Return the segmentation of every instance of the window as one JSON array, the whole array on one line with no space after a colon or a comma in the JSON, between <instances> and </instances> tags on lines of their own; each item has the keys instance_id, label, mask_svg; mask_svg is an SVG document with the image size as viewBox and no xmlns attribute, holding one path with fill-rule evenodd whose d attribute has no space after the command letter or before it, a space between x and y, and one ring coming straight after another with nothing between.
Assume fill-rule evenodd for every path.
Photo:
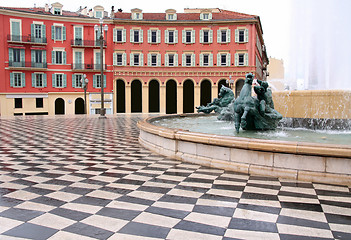
<instances>
[{"instance_id":1,"label":"window","mask_svg":"<svg viewBox=\"0 0 351 240\"><path fill-rule=\"evenodd\" d=\"M16 19L17 20L11 20L11 40L14 41L19 41L23 40L21 38L21 21Z\"/></svg>"},{"instance_id":2,"label":"window","mask_svg":"<svg viewBox=\"0 0 351 240\"><path fill-rule=\"evenodd\" d=\"M51 35L52 33L52 39L57 41L61 41L66 40L66 27L60 25L60 26L57 25L53 25L51 31L52 29Z\"/></svg>"},{"instance_id":3,"label":"window","mask_svg":"<svg viewBox=\"0 0 351 240\"><path fill-rule=\"evenodd\" d=\"M32 66L32 67L39 68L45 68L47 67L46 60L46 51L42 50L31 50Z\"/></svg>"},{"instance_id":4,"label":"window","mask_svg":"<svg viewBox=\"0 0 351 240\"><path fill-rule=\"evenodd\" d=\"M167 20L177 20L177 15L175 14L167 14Z\"/></svg>"},{"instance_id":5,"label":"window","mask_svg":"<svg viewBox=\"0 0 351 240\"><path fill-rule=\"evenodd\" d=\"M24 87L25 87L25 73L10 73L10 86L13 87L19 88Z\"/></svg>"},{"instance_id":6,"label":"window","mask_svg":"<svg viewBox=\"0 0 351 240\"><path fill-rule=\"evenodd\" d=\"M143 54L141 53L131 53L130 56L130 65L133 66L143 66Z\"/></svg>"},{"instance_id":7,"label":"window","mask_svg":"<svg viewBox=\"0 0 351 240\"><path fill-rule=\"evenodd\" d=\"M218 53L217 58L217 66L230 66L230 53Z\"/></svg>"},{"instance_id":8,"label":"window","mask_svg":"<svg viewBox=\"0 0 351 240\"><path fill-rule=\"evenodd\" d=\"M25 65L25 49L23 49L9 48L9 66L14 67L24 67Z\"/></svg>"},{"instance_id":9,"label":"window","mask_svg":"<svg viewBox=\"0 0 351 240\"><path fill-rule=\"evenodd\" d=\"M195 30L183 30L182 35L182 40L183 40L182 42L186 44L195 43Z\"/></svg>"},{"instance_id":10,"label":"window","mask_svg":"<svg viewBox=\"0 0 351 240\"><path fill-rule=\"evenodd\" d=\"M143 15L140 9L134 9L130 10L132 11L132 19L135 20L141 20L143 19Z\"/></svg>"},{"instance_id":11,"label":"window","mask_svg":"<svg viewBox=\"0 0 351 240\"><path fill-rule=\"evenodd\" d=\"M56 15L61 15L61 8L56 8L55 6L53 14Z\"/></svg>"},{"instance_id":12,"label":"window","mask_svg":"<svg viewBox=\"0 0 351 240\"><path fill-rule=\"evenodd\" d=\"M99 74L95 75L93 77L93 87L96 88L101 88L101 75ZM106 88L106 75L103 75L104 79L104 88Z\"/></svg>"},{"instance_id":13,"label":"window","mask_svg":"<svg viewBox=\"0 0 351 240\"><path fill-rule=\"evenodd\" d=\"M36 98L36 108L43 108L43 98Z\"/></svg>"},{"instance_id":14,"label":"window","mask_svg":"<svg viewBox=\"0 0 351 240\"><path fill-rule=\"evenodd\" d=\"M53 74L52 77L52 87L55 88L65 88L66 86L66 74Z\"/></svg>"},{"instance_id":15,"label":"window","mask_svg":"<svg viewBox=\"0 0 351 240\"><path fill-rule=\"evenodd\" d=\"M235 56L235 66L248 66L248 53L236 53Z\"/></svg>"},{"instance_id":16,"label":"window","mask_svg":"<svg viewBox=\"0 0 351 240\"><path fill-rule=\"evenodd\" d=\"M160 66L161 64L161 55L156 53L151 53L153 54L148 54L148 66Z\"/></svg>"},{"instance_id":17,"label":"window","mask_svg":"<svg viewBox=\"0 0 351 240\"><path fill-rule=\"evenodd\" d=\"M168 54L166 54L165 57L165 66L177 66L178 64L178 54L172 53Z\"/></svg>"},{"instance_id":18,"label":"window","mask_svg":"<svg viewBox=\"0 0 351 240\"><path fill-rule=\"evenodd\" d=\"M248 42L248 29L236 29L235 32L235 42L240 43L244 43Z\"/></svg>"},{"instance_id":19,"label":"window","mask_svg":"<svg viewBox=\"0 0 351 240\"><path fill-rule=\"evenodd\" d=\"M188 54L183 54L182 57L182 66L195 66L195 54L190 54L190 53Z\"/></svg>"},{"instance_id":20,"label":"window","mask_svg":"<svg viewBox=\"0 0 351 240\"><path fill-rule=\"evenodd\" d=\"M230 41L230 29L219 29L217 32L217 42L220 43L229 43Z\"/></svg>"},{"instance_id":21,"label":"window","mask_svg":"<svg viewBox=\"0 0 351 240\"><path fill-rule=\"evenodd\" d=\"M212 43L213 41L213 31L211 30L200 30L200 43Z\"/></svg>"},{"instance_id":22,"label":"window","mask_svg":"<svg viewBox=\"0 0 351 240\"><path fill-rule=\"evenodd\" d=\"M22 98L14 98L15 109L16 108L22 108Z\"/></svg>"},{"instance_id":23,"label":"window","mask_svg":"<svg viewBox=\"0 0 351 240\"><path fill-rule=\"evenodd\" d=\"M103 15L102 11L95 11L95 17L98 18L102 18L103 16Z\"/></svg>"},{"instance_id":24,"label":"window","mask_svg":"<svg viewBox=\"0 0 351 240\"><path fill-rule=\"evenodd\" d=\"M72 87L75 88L82 88L82 84L81 79L83 78L83 74L73 74L72 77Z\"/></svg>"},{"instance_id":25,"label":"window","mask_svg":"<svg viewBox=\"0 0 351 240\"><path fill-rule=\"evenodd\" d=\"M84 69L83 58L83 52L81 51L74 51L74 56L73 54L74 58L73 69ZM66 54L64 54L64 59L66 62Z\"/></svg>"},{"instance_id":26,"label":"window","mask_svg":"<svg viewBox=\"0 0 351 240\"><path fill-rule=\"evenodd\" d=\"M42 43L46 43L46 29L45 25L41 24L31 24L31 41L33 42Z\"/></svg>"},{"instance_id":27,"label":"window","mask_svg":"<svg viewBox=\"0 0 351 240\"><path fill-rule=\"evenodd\" d=\"M160 30L148 30L148 43L158 43L162 42L160 40L161 38L160 34Z\"/></svg>"},{"instance_id":28,"label":"window","mask_svg":"<svg viewBox=\"0 0 351 240\"><path fill-rule=\"evenodd\" d=\"M38 88L42 88L47 87L47 81L46 74L42 73L32 73L32 87Z\"/></svg>"},{"instance_id":29,"label":"window","mask_svg":"<svg viewBox=\"0 0 351 240\"><path fill-rule=\"evenodd\" d=\"M82 46L83 44L83 27L81 26L74 26L74 45L78 46Z\"/></svg>"},{"instance_id":30,"label":"window","mask_svg":"<svg viewBox=\"0 0 351 240\"><path fill-rule=\"evenodd\" d=\"M55 51L52 51L52 64L66 64L66 52L64 51L59 50Z\"/></svg>"},{"instance_id":31,"label":"window","mask_svg":"<svg viewBox=\"0 0 351 240\"><path fill-rule=\"evenodd\" d=\"M126 30L124 29L116 29L116 27L113 31L113 41L116 42L126 42Z\"/></svg>"},{"instance_id":32,"label":"window","mask_svg":"<svg viewBox=\"0 0 351 240\"><path fill-rule=\"evenodd\" d=\"M165 43L171 43L169 44L178 43L178 30L165 30Z\"/></svg>"},{"instance_id":33,"label":"window","mask_svg":"<svg viewBox=\"0 0 351 240\"><path fill-rule=\"evenodd\" d=\"M130 36L130 42L135 43L142 43L143 41L143 30L137 29L138 30L134 29L131 29Z\"/></svg>"},{"instance_id":34,"label":"window","mask_svg":"<svg viewBox=\"0 0 351 240\"><path fill-rule=\"evenodd\" d=\"M208 53L203 53L201 54L200 55L200 66L213 66L213 58L212 54Z\"/></svg>"},{"instance_id":35,"label":"window","mask_svg":"<svg viewBox=\"0 0 351 240\"><path fill-rule=\"evenodd\" d=\"M212 18L212 13L207 13L209 12L205 13L200 13L200 19L203 20L211 20Z\"/></svg>"},{"instance_id":36,"label":"window","mask_svg":"<svg viewBox=\"0 0 351 240\"><path fill-rule=\"evenodd\" d=\"M113 53L113 65L121 66L125 66L126 64L126 53Z\"/></svg>"}]
</instances>

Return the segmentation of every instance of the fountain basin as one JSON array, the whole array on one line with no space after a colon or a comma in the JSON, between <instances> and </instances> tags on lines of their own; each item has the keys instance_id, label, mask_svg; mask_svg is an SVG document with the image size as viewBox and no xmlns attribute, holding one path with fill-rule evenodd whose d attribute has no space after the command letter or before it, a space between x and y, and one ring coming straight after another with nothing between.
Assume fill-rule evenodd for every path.
<instances>
[{"instance_id":1,"label":"fountain basin","mask_svg":"<svg viewBox=\"0 0 351 240\"><path fill-rule=\"evenodd\" d=\"M314 143L293 141L285 141L258 139L193 132L186 130L170 128L155 125L154 122L164 118L189 117L197 116L200 114L185 114L181 115L169 115L165 116L148 118L137 123L140 130L139 141L141 145L159 154L183 161L211 167L240 172L248 174L269 176L293 179L301 181L317 182L334 184L351 185L351 146L347 145Z\"/></svg>"}]
</instances>

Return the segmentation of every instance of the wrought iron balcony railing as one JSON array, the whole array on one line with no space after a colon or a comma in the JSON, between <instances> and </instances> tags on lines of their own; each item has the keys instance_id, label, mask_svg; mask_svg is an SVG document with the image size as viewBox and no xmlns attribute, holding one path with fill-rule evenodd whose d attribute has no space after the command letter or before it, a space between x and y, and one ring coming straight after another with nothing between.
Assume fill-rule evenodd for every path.
<instances>
[{"instance_id":1,"label":"wrought iron balcony railing","mask_svg":"<svg viewBox=\"0 0 351 240\"><path fill-rule=\"evenodd\" d=\"M93 64L77 63L73 63L72 65L72 69L75 70L101 70L101 64ZM107 65L105 64L103 64L103 69L106 70Z\"/></svg>"},{"instance_id":2,"label":"wrought iron balcony railing","mask_svg":"<svg viewBox=\"0 0 351 240\"><path fill-rule=\"evenodd\" d=\"M7 35L7 41L14 42L28 43L37 44L45 44L47 43L47 39L46 37L40 38L35 37L30 35L25 36L23 35Z\"/></svg>"},{"instance_id":3,"label":"wrought iron balcony railing","mask_svg":"<svg viewBox=\"0 0 351 240\"><path fill-rule=\"evenodd\" d=\"M43 63L29 62L19 62L9 61L9 67L27 68L47 68L47 63Z\"/></svg>"},{"instance_id":4,"label":"wrought iron balcony railing","mask_svg":"<svg viewBox=\"0 0 351 240\"><path fill-rule=\"evenodd\" d=\"M75 46L88 47L99 47L100 45L100 40L84 40L78 39L75 39L71 40L71 46ZM104 39L104 47L108 46L107 45L107 43Z\"/></svg>"}]
</instances>

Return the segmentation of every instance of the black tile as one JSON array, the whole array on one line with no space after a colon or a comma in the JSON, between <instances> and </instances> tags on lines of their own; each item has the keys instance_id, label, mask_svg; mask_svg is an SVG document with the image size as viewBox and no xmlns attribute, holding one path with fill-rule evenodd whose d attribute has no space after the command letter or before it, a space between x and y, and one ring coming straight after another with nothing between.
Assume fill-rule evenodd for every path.
<instances>
[{"instance_id":1,"label":"black tile","mask_svg":"<svg viewBox=\"0 0 351 240\"><path fill-rule=\"evenodd\" d=\"M269 183L265 184L249 183L247 183L246 186L248 186L260 188L266 189L279 190L281 189L281 186L275 185L270 185Z\"/></svg>"},{"instance_id":2,"label":"black tile","mask_svg":"<svg viewBox=\"0 0 351 240\"><path fill-rule=\"evenodd\" d=\"M52 210L49 213L53 214L66 218L76 221L80 221L90 216L91 216L91 214L78 211L62 208L56 208Z\"/></svg>"},{"instance_id":3,"label":"black tile","mask_svg":"<svg viewBox=\"0 0 351 240\"><path fill-rule=\"evenodd\" d=\"M43 196L30 200L31 202L40 203L46 205L48 205L58 207L63 205L67 203L67 202L45 196Z\"/></svg>"},{"instance_id":4,"label":"black tile","mask_svg":"<svg viewBox=\"0 0 351 240\"><path fill-rule=\"evenodd\" d=\"M118 231L120 233L129 234L139 236L149 237L156 238L166 239L167 236L170 230L169 228L158 226L140 223L134 222L130 222Z\"/></svg>"},{"instance_id":5,"label":"black tile","mask_svg":"<svg viewBox=\"0 0 351 240\"><path fill-rule=\"evenodd\" d=\"M328 222L328 223L343 224L347 225L351 225L351 216L341 215L335 214L325 213L326 218Z\"/></svg>"},{"instance_id":6,"label":"black tile","mask_svg":"<svg viewBox=\"0 0 351 240\"><path fill-rule=\"evenodd\" d=\"M84 188L74 187L66 187L64 188L59 191L64 192L65 192L81 195L85 195L95 190L93 189Z\"/></svg>"},{"instance_id":7,"label":"black tile","mask_svg":"<svg viewBox=\"0 0 351 240\"><path fill-rule=\"evenodd\" d=\"M302 210L310 211L323 212L322 208L320 204L300 203L292 202L280 202L282 208L286 208Z\"/></svg>"},{"instance_id":8,"label":"black tile","mask_svg":"<svg viewBox=\"0 0 351 240\"><path fill-rule=\"evenodd\" d=\"M141 185L145 183L145 181L136 180L126 179L119 179L113 183L117 183L126 184L137 185Z\"/></svg>"},{"instance_id":9,"label":"black tile","mask_svg":"<svg viewBox=\"0 0 351 240\"><path fill-rule=\"evenodd\" d=\"M31 223L24 223L3 233L3 235L28 239L44 240L47 239L56 233L59 230L33 224Z\"/></svg>"},{"instance_id":10,"label":"black tile","mask_svg":"<svg viewBox=\"0 0 351 240\"><path fill-rule=\"evenodd\" d=\"M15 208L10 208L0 213L0 216L4 217L21 221L26 222L43 214L44 214L44 212L31 210Z\"/></svg>"},{"instance_id":11,"label":"black tile","mask_svg":"<svg viewBox=\"0 0 351 240\"><path fill-rule=\"evenodd\" d=\"M281 186L293 187L304 188L314 188L313 184L312 183L308 183L292 182L282 182L284 181L280 182Z\"/></svg>"},{"instance_id":12,"label":"black tile","mask_svg":"<svg viewBox=\"0 0 351 240\"><path fill-rule=\"evenodd\" d=\"M78 222L65 228L62 230L69 232L94 238L99 239L106 239L110 237L110 236L114 234L113 232L100 228L82 223L80 222Z\"/></svg>"},{"instance_id":13,"label":"black tile","mask_svg":"<svg viewBox=\"0 0 351 240\"><path fill-rule=\"evenodd\" d=\"M171 188L156 187L146 186L141 186L136 190L141 191L142 191L154 193L158 193L165 194L171 190Z\"/></svg>"},{"instance_id":14,"label":"black tile","mask_svg":"<svg viewBox=\"0 0 351 240\"><path fill-rule=\"evenodd\" d=\"M239 202L239 198L223 196L212 194L208 194L206 193L199 198L201 199L206 199L219 201L236 202L236 203Z\"/></svg>"},{"instance_id":15,"label":"black tile","mask_svg":"<svg viewBox=\"0 0 351 240\"><path fill-rule=\"evenodd\" d=\"M105 187L99 188L99 190L104 191L120 194L125 195L133 191L134 190L119 188L118 188L103 186Z\"/></svg>"},{"instance_id":16,"label":"black tile","mask_svg":"<svg viewBox=\"0 0 351 240\"><path fill-rule=\"evenodd\" d=\"M31 186L36 184L38 183L22 179L19 179L11 181L11 183L19 184L22 185Z\"/></svg>"},{"instance_id":17,"label":"black tile","mask_svg":"<svg viewBox=\"0 0 351 240\"><path fill-rule=\"evenodd\" d=\"M116 199L119 201L138 204L150 206L156 201L154 201L141 198L134 197L128 196L123 196Z\"/></svg>"},{"instance_id":18,"label":"black tile","mask_svg":"<svg viewBox=\"0 0 351 240\"><path fill-rule=\"evenodd\" d=\"M111 200L100 198L88 196L83 196L79 198L78 198L71 202L76 203L85 204L97 206L103 207L110 203L111 201Z\"/></svg>"},{"instance_id":19,"label":"black tile","mask_svg":"<svg viewBox=\"0 0 351 240\"><path fill-rule=\"evenodd\" d=\"M303 193L292 192L284 191L279 191L278 195L281 196L287 196L299 198L305 198L314 199L318 199L318 196L316 195L307 194Z\"/></svg>"},{"instance_id":20,"label":"black tile","mask_svg":"<svg viewBox=\"0 0 351 240\"><path fill-rule=\"evenodd\" d=\"M193 222L184 220L183 220L174 226L175 229L179 229L189 231L201 233L216 235L223 236L226 230L225 228L217 227L209 225L198 223Z\"/></svg>"},{"instance_id":21,"label":"black tile","mask_svg":"<svg viewBox=\"0 0 351 240\"><path fill-rule=\"evenodd\" d=\"M208 183L212 184L214 180L210 179L198 178L195 178L189 177L185 179L184 182L188 182L203 183Z\"/></svg>"},{"instance_id":22,"label":"black tile","mask_svg":"<svg viewBox=\"0 0 351 240\"><path fill-rule=\"evenodd\" d=\"M151 206L145 210L145 212L149 212L155 214L169 217L181 219L185 218L190 212L179 210L170 209L166 208L156 207Z\"/></svg>"},{"instance_id":23,"label":"black tile","mask_svg":"<svg viewBox=\"0 0 351 240\"><path fill-rule=\"evenodd\" d=\"M73 182L64 180L54 179L50 179L52 180L49 180L45 182L43 182L43 184L47 184L58 185L67 186L73 184Z\"/></svg>"},{"instance_id":24,"label":"black tile","mask_svg":"<svg viewBox=\"0 0 351 240\"><path fill-rule=\"evenodd\" d=\"M279 201L278 196L276 195L265 194L255 193L247 192L243 192L241 198L247 199L251 199L268 200Z\"/></svg>"},{"instance_id":25,"label":"black tile","mask_svg":"<svg viewBox=\"0 0 351 240\"><path fill-rule=\"evenodd\" d=\"M129 210L125 209L121 209L105 207L106 208L103 208L99 211L96 214L119 219L131 221L132 220L141 213L141 211Z\"/></svg>"},{"instance_id":26,"label":"black tile","mask_svg":"<svg viewBox=\"0 0 351 240\"><path fill-rule=\"evenodd\" d=\"M297 218L286 216L279 216L277 220L277 223L286 224L288 225L301 226L313 228L326 229L330 230L329 224L328 223L315 221L305 219Z\"/></svg>"},{"instance_id":27,"label":"black tile","mask_svg":"<svg viewBox=\"0 0 351 240\"><path fill-rule=\"evenodd\" d=\"M324 190L317 189L315 190L318 195L331 196L346 197L351 198L351 193L349 192L338 191Z\"/></svg>"},{"instance_id":28,"label":"black tile","mask_svg":"<svg viewBox=\"0 0 351 240\"><path fill-rule=\"evenodd\" d=\"M332 231L332 233L335 239L346 240L350 240L351 238L351 234L349 231L348 233L344 232Z\"/></svg>"},{"instance_id":29,"label":"black tile","mask_svg":"<svg viewBox=\"0 0 351 240\"><path fill-rule=\"evenodd\" d=\"M269 232L278 233L278 230L275 223L269 222L252 220L246 219L236 218L232 218L232 219L229 224L228 229L232 229L245 230L261 232Z\"/></svg>"},{"instance_id":30,"label":"black tile","mask_svg":"<svg viewBox=\"0 0 351 240\"><path fill-rule=\"evenodd\" d=\"M17 191L17 189L5 188L0 188L0 196L2 196L10 193L13 192ZM1 198L0 197L0 202L1 202ZM1 206L1 203L0 204Z\"/></svg>"},{"instance_id":31,"label":"black tile","mask_svg":"<svg viewBox=\"0 0 351 240\"><path fill-rule=\"evenodd\" d=\"M279 234L280 238L280 240L335 240L332 238L325 238L317 237L305 236L295 235L283 234Z\"/></svg>"},{"instance_id":32,"label":"black tile","mask_svg":"<svg viewBox=\"0 0 351 240\"><path fill-rule=\"evenodd\" d=\"M27 188L22 189L25 190L25 191L41 195L46 195L56 191L42 188L34 187L29 187Z\"/></svg>"},{"instance_id":33,"label":"black tile","mask_svg":"<svg viewBox=\"0 0 351 240\"><path fill-rule=\"evenodd\" d=\"M214 189L219 189L233 191L244 191L245 186L228 185L225 184L213 184L212 187Z\"/></svg>"},{"instance_id":34,"label":"black tile","mask_svg":"<svg viewBox=\"0 0 351 240\"><path fill-rule=\"evenodd\" d=\"M206 193L210 188L206 188L196 187L190 186L178 185L174 188L179 189L186 190L192 192L202 193Z\"/></svg>"},{"instance_id":35,"label":"black tile","mask_svg":"<svg viewBox=\"0 0 351 240\"><path fill-rule=\"evenodd\" d=\"M236 208L222 207L210 206L200 205L196 205L193 210L193 212L197 212L202 213L216 215L230 217L232 217L234 213L235 209Z\"/></svg>"},{"instance_id":36,"label":"black tile","mask_svg":"<svg viewBox=\"0 0 351 240\"><path fill-rule=\"evenodd\" d=\"M197 200L197 198L185 197L181 196L169 195L165 195L159 199L159 201L166 202L181 203L192 204L196 204Z\"/></svg>"},{"instance_id":37,"label":"black tile","mask_svg":"<svg viewBox=\"0 0 351 240\"><path fill-rule=\"evenodd\" d=\"M320 204L323 205L328 205L340 207L351 209L351 203L349 202L334 201L324 200L319 200Z\"/></svg>"},{"instance_id":38,"label":"black tile","mask_svg":"<svg viewBox=\"0 0 351 240\"><path fill-rule=\"evenodd\" d=\"M280 208L265 206L256 205L248 204L239 203L237 206L237 208L239 208L249 210L255 211L268 213L273 214L274 214L278 215L280 212L281 208Z\"/></svg>"}]
</instances>

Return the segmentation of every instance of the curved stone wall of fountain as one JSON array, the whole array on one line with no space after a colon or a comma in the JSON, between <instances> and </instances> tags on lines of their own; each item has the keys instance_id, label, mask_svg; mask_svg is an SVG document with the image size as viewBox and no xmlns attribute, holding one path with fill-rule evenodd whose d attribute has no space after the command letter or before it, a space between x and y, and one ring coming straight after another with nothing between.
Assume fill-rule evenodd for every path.
<instances>
[{"instance_id":1,"label":"curved stone wall of fountain","mask_svg":"<svg viewBox=\"0 0 351 240\"><path fill-rule=\"evenodd\" d=\"M172 129L154 125L153 122L165 117L179 117L179 115L169 115L165 116L149 118L137 123L140 130L139 141L141 145L159 154L183 161L211 167L249 174L269 176L292 179L302 181L317 182L335 184L351 185L351 146L342 145L281 141L266 140L226 136L191 132L180 129ZM199 114L187 114L182 116L196 116Z\"/></svg>"}]
</instances>

